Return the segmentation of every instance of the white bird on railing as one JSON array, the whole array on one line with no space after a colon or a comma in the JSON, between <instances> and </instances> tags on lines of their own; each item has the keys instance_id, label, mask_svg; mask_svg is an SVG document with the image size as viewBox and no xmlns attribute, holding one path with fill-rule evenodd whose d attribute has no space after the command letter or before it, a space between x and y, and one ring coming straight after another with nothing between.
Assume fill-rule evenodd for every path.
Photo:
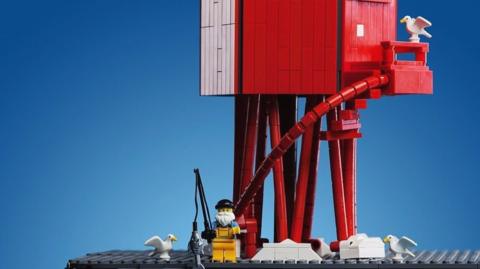
<instances>
[{"instance_id":1,"label":"white bird on railing","mask_svg":"<svg viewBox=\"0 0 480 269\"><path fill-rule=\"evenodd\" d=\"M384 243L389 243L390 247L389 248L391 252L396 255L392 258L392 259L396 261L401 261L405 260L403 255L407 255L412 257L416 257L415 256L412 251L408 250L417 246L416 242L409 238L404 236L400 238L400 239L395 236L391 235L389 235L383 239Z\"/></svg>"},{"instance_id":2,"label":"white bird on railing","mask_svg":"<svg viewBox=\"0 0 480 269\"><path fill-rule=\"evenodd\" d=\"M159 258L163 260L169 261L170 257L169 253L173 248L173 242L177 240L177 239L173 234L169 234L167 238L163 240L158 236L154 236L149 239L145 241L144 245L146 246L150 246L155 248L155 250L148 255L153 256L158 253L160 254Z\"/></svg>"},{"instance_id":3,"label":"white bird on railing","mask_svg":"<svg viewBox=\"0 0 480 269\"><path fill-rule=\"evenodd\" d=\"M423 35L429 38L432 38L432 35L428 33L425 29L433 25L432 24L432 23L426 19L420 16L415 19L409 16L405 16L400 22L406 24L406 28L408 33L412 35L411 36L409 40L414 43L419 43L420 41L420 35Z\"/></svg>"}]
</instances>

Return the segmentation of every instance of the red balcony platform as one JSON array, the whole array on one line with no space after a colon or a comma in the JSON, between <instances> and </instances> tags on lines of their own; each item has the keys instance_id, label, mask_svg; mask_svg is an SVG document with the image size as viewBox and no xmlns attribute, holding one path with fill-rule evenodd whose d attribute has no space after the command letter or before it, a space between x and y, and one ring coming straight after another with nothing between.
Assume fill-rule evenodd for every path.
<instances>
[{"instance_id":1,"label":"red balcony platform","mask_svg":"<svg viewBox=\"0 0 480 269\"><path fill-rule=\"evenodd\" d=\"M383 52L383 61L382 68L385 73L389 75L390 79L390 84L383 94L390 95L419 94L433 94L433 73L427 65L427 55L429 51L429 43L418 43L391 41L382 42ZM398 54L414 54L414 60L398 60Z\"/></svg>"}]
</instances>

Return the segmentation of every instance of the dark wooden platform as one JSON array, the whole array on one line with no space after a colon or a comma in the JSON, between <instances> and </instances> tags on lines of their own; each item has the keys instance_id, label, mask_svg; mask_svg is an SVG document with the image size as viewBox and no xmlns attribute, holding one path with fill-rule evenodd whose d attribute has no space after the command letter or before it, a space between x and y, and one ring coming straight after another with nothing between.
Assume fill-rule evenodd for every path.
<instances>
[{"instance_id":1,"label":"dark wooden platform","mask_svg":"<svg viewBox=\"0 0 480 269\"><path fill-rule=\"evenodd\" d=\"M241 260L237 263L212 263L206 258L203 260L205 268L257 269L271 269L275 268L292 269L297 269L301 268L312 269L316 268L323 269L331 268L335 269L346 268L371 269L408 269L412 268L427 269L447 269L451 268L480 269L480 251L436 251L415 251L416 257L407 259L402 263L393 262L388 256L384 259L341 260L337 259L324 260L320 262L294 261L293 260L265 261L261 262L248 260ZM150 251L125 251L116 250L104 252L92 253L78 258L69 260L66 269L110 269L173 268L183 268L188 269L193 267L193 257L185 251L177 251L171 253L171 258L170 262L162 261L157 256L149 257Z\"/></svg>"}]
</instances>

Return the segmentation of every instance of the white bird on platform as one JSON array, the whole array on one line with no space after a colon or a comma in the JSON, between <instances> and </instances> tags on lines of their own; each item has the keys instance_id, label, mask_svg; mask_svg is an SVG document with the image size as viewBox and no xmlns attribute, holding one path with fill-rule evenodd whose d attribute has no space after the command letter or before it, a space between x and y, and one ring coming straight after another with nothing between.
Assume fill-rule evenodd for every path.
<instances>
[{"instance_id":1,"label":"white bird on platform","mask_svg":"<svg viewBox=\"0 0 480 269\"><path fill-rule=\"evenodd\" d=\"M173 248L173 242L177 240L177 239L173 234L169 234L165 240L163 240L158 236L154 236L149 239L145 241L144 245L146 246L150 246L155 248L155 250L148 255L153 256L157 254L157 253L160 254L159 258L163 260L168 261L170 260L170 256L169 253Z\"/></svg>"},{"instance_id":2,"label":"white bird on platform","mask_svg":"<svg viewBox=\"0 0 480 269\"><path fill-rule=\"evenodd\" d=\"M405 16L400 22L406 24L406 28L408 33L411 34L410 41L411 42L415 43L419 43L420 41L420 35L423 35L429 38L432 38L432 35L428 33L425 29L433 25L432 24L432 23L426 19L420 16L415 19L409 16Z\"/></svg>"},{"instance_id":3,"label":"white bird on platform","mask_svg":"<svg viewBox=\"0 0 480 269\"><path fill-rule=\"evenodd\" d=\"M396 255L392 258L392 259L396 261L403 261L404 259L404 255L409 255L407 256L415 257L415 256L412 251L409 250L409 248L413 248L417 246L416 242L409 238L404 236L399 239L398 237L391 235L389 235L383 239L384 243L389 243L390 247L389 248L391 252Z\"/></svg>"}]
</instances>

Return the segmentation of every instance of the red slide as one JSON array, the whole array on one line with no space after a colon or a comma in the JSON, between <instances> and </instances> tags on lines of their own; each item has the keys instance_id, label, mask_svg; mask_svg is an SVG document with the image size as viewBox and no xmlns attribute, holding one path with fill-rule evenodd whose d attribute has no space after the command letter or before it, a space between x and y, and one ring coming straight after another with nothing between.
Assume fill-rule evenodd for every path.
<instances>
[{"instance_id":1,"label":"red slide","mask_svg":"<svg viewBox=\"0 0 480 269\"><path fill-rule=\"evenodd\" d=\"M321 103L316 106L301 119L296 125L291 128L285 136L283 136L279 143L264 160L257 170L253 178L248 185L235 206L235 215L240 216L244 214L250 202L255 196L258 191L262 186L271 169L275 166L275 161L284 155L285 153L306 130L309 127L316 123L320 118L339 105L356 97L370 89L379 88L385 86L389 83L389 78L385 75L378 75L369 77L344 88L337 93L331 96Z\"/></svg>"}]
</instances>

